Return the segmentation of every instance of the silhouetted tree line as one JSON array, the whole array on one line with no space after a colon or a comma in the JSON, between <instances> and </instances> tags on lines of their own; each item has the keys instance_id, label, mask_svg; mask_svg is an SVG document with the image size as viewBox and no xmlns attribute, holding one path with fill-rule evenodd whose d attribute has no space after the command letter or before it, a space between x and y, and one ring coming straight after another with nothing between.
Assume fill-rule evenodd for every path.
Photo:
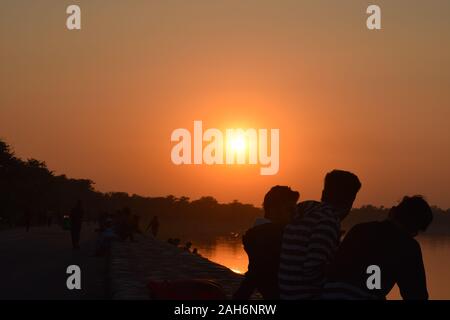
<instances>
[{"instance_id":1,"label":"silhouetted tree line","mask_svg":"<svg viewBox=\"0 0 450 320\"><path fill-rule=\"evenodd\" d=\"M35 159L23 160L15 156L11 147L5 142L0 139L0 224L12 226L24 225L26 213L32 214L32 224L45 224L50 215L55 221L62 219L63 215L68 214L78 200L82 200L85 211L85 220L96 220L100 214L106 212L113 213L125 207L129 207L133 214L140 214L142 227L156 214L163 225L174 227L174 231L199 230L199 227L209 228L220 231L238 228L243 225L250 225L256 216L261 215L261 209L236 201L226 204L220 204L212 197L204 197L192 201L186 197L177 198L171 195L164 197L147 197L121 192L102 193L95 190L93 181L86 179L72 179L62 175L57 175L46 167L46 163Z\"/></svg>"},{"instance_id":2,"label":"silhouetted tree line","mask_svg":"<svg viewBox=\"0 0 450 320\"><path fill-rule=\"evenodd\" d=\"M103 193L95 190L93 181L86 179L72 179L62 175L57 175L48 169L45 162L34 159L23 160L15 156L11 147L0 139L0 224L12 226L22 225L27 211L32 214L32 224L45 224L50 214L56 220L61 219L63 215L68 214L79 198L85 206L85 220L96 220L99 214L106 212L113 213L125 207L141 217L141 228L144 228L153 216L158 216L161 223L162 232L166 234L175 234L179 236L188 236L194 233L219 233L235 231L243 231L253 224L255 218L262 215L261 209L249 204L242 204L236 200L230 203L219 203L215 198L208 196L195 200L191 200L187 197L176 197L172 195L164 197L145 197L134 194L130 195L124 192L115 192ZM387 216L388 209L369 205L353 210L351 215L346 220L346 227L362 221L380 220ZM429 232L450 233L450 210L445 211L434 207L436 213L434 222Z\"/></svg>"},{"instance_id":3,"label":"silhouetted tree line","mask_svg":"<svg viewBox=\"0 0 450 320\"><path fill-rule=\"evenodd\" d=\"M33 219L33 223L45 223L49 213L53 214L66 213L73 207L77 199L81 199L94 209L94 205L98 203L103 197L101 193L94 191L92 181L85 179L72 179L68 178L64 175L56 175L46 167L46 163L35 159L23 160L15 156L10 146L0 139L0 218L2 223L13 226L23 223L24 215L28 210L32 215Z\"/></svg>"}]
</instances>

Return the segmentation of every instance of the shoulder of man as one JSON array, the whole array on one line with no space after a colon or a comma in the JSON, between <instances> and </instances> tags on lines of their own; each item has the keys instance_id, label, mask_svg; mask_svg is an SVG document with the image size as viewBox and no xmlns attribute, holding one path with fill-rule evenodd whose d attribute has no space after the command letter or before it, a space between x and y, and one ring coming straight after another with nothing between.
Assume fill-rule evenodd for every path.
<instances>
[{"instance_id":1,"label":"shoulder of man","mask_svg":"<svg viewBox=\"0 0 450 320\"><path fill-rule=\"evenodd\" d=\"M419 243L416 239L411 237L407 241L407 246L408 244L407 250L404 251L404 253L412 258L417 258L422 256L422 252L421 247Z\"/></svg>"},{"instance_id":2,"label":"shoulder of man","mask_svg":"<svg viewBox=\"0 0 450 320\"><path fill-rule=\"evenodd\" d=\"M293 220L293 224L299 223L302 220L306 218L311 218L315 220L330 219L337 219L337 217L333 208L333 207L323 202L320 202L311 200L309 201L303 201L297 205L297 212Z\"/></svg>"},{"instance_id":3,"label":"shoulder of man","mask_svg":"<svg viewBox=\"0 0 450 320\"><path fill-rule=\"evenodd\" d=\"M283 227L277 224L271 223L266 223L252 227L246 231L242 238L243 243L244 247L250 246L259 242L265 242L270 241L271 238L279 237L283 230Z\"/></svg>"},{"instance_id":4,"label":"shoulder of man","mask_svg":"<svg viewBox=\"0 0 450 320\"><path fill-rule=\"evenodd\" d=\"M260 237L275 235L281 232L282 232L283 226L270 222L271 223L266 223L251 227L251 228L247 230L245 234L243 236L243 241L246 242L254 238L262 238Z\"/></svg>"}]
</instances>

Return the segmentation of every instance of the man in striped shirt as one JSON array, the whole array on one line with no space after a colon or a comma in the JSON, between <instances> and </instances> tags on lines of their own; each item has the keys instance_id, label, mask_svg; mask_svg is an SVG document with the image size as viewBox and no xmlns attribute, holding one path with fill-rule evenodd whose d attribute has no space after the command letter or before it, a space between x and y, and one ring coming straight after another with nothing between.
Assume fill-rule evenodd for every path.
<instances>
[{"instance_id":1,"label":"man in striped shirt","mask_svg":"<svg viewBox=\"0 0 450 320\"><path fill-rule=\"evenodd\" d=\"M319 298L325 279L326 268L333 259L338 246L341 232L340 223L349 213L361 185L357 176L350 172L339 170L334 170L326 175L321 202L313 201L307 201L299 203L296 215L291 223L286 226L284 230L281 251L279 271L278 275L280 294L281 299L293 300L314 299Z\"/></svg>"}]
</instances>

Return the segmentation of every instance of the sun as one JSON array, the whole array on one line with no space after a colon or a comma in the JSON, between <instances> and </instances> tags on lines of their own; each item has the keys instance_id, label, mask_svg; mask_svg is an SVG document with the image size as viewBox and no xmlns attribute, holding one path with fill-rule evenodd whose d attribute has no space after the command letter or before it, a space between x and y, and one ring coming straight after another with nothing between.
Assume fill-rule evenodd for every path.
<instances>
[{"instance_id":1,"label":"sun","mask_svg":"<svg viewBox=\"0 0 450 320\"><path fill-rule=\"evenodd\" d=\"M230 151L237 153L241 153L245 151L246 149L246 140L244 136L240 134L235 136L228 141L228 146Z\"/></svg>"}]
</instances>

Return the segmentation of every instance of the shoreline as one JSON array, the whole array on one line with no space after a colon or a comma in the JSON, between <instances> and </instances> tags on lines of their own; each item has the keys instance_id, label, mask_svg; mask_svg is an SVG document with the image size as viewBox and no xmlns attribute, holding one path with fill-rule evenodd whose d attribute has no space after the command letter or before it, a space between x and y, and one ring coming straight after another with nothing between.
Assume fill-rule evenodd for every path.
<instances>
[{"instance_id":1,"label":"shoreline","mask_svg":"<svg viewBox=\"0 0 450 320\"><path fill-rule=\"evenodd\" d=\"M202 256L191 253L147 235L136 235L136 242L124 242L116 241L112 243L109 262L110 296L113 300L150 300L146 286L149 280L174 280L203 279L212 280L218 283L222 286L227 297L227 299L231 299L233 293L239 286L244 276L234 272L230 269L224 266L214 262Z\"/></svg>"}]
</instances>

